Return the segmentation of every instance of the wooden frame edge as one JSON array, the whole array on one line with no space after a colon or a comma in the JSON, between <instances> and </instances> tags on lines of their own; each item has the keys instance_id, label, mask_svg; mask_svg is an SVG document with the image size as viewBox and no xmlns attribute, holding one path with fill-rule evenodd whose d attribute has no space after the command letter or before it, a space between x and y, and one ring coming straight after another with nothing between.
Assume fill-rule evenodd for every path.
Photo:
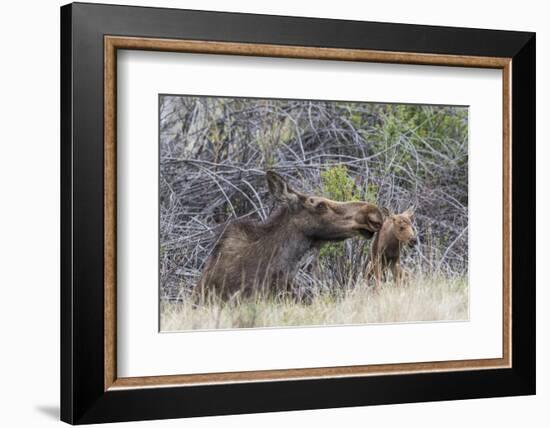
<instances>
[{"instance_id":1,"label":"wooden frame edge","mask_svg":"<svg viewBox=\"0 0 550 428\"><path fill-rule=\"evenodd\" d=\"M365 50L223 42L112 36L106 35L104 39L104 248L104 391L110 390L215 384L349 377L452 371L510 368L512 360L511 279L511 186L512 182L511 159L511 85L512 73L511 58L409 53ZM503 353L503 358L412 363L253 371L121 378L116 377L116 185L116 49L144 50L194 53L332 60L486 68L502 69L503 73Z\"/></svg>"},{"instance_id":2,"label":"wooden frame edge","mask_svg":"<svg viewBox=\"0 0 550 428\"><path fill-rule=\"evenodd\" d=\"M288 381L310 379L359 377L382 375L396 375L418 373L458 371L506 368L506 362L502 359L466 360L434 362L347 366L293 369L287 369L199 374L137 377L118 378L109 388L109 390L181 386L193 386L217 384L238 383L273 381Z\"/></svg>"},{"instance_id":3,"label":"wooden frame edge","mask_svg":"<svg viewBox=\"0 0 550 428\"><path fill-rule=\"evenodd\" d=\"M503 218L503 306L503 358L508 368L512 367L512 253L512 173L512 68L512 61L510 58L504 66L502 71L503 91L503 160Z\"/></svg>"},{"instance_id":4,"label":"wooden frame edge","mask_svg":"<svg viewBox=\"0 0 550 428\"><path fill-rule=\"evenodd\" d=\"M117 370L116 355L116 227L116 141L116 47L105 39L104 48L104 175L104 330L104 389L106 390L115 382Z\"/></svg>"},{"instance_id":5,"label":"wooden frame edge","mask_svg":"<svg viewBox=\"0 0 550 428\"><path fill-rule=\"evenodd\" d=\"M356 61L405 64L458 66L463 67L494 68L504 68L509 62L510 58L416 53L354 49L313 47L285 45L262 44L189 40L112 36L107 35L104 39L105 43L115 49L143 50L228 55L274 57L346 61Z\"/></svg>"}]
</instances>

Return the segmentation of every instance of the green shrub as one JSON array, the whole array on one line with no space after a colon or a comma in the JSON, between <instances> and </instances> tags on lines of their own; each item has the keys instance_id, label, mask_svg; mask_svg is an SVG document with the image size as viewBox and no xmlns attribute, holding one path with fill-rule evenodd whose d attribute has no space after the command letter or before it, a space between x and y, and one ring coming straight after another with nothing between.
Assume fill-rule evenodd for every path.
<instances>
[{"instance_id":1,"label":"green shrub","mask_svg":"<svg viewBox=\"0 0 550 428\"><path fill-rule=\"evenodd\" d=\"M326 170L321 173L321 179L323 188L323 192L326 197L338 201L357 201L361 200L361 193L352 177L349 176L347 168L345 165L336 165Z\"/></svg>"}]
</instances>

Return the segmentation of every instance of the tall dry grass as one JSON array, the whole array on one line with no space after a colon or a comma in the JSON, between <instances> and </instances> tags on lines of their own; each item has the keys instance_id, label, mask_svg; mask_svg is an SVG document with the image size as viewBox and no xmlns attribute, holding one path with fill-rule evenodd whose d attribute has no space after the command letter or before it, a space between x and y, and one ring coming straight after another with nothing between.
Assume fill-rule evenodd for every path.
<instances>
[{"instance_id":1,"label":"tall dry grass","mask_svg":"<svg viewBox=\"0 0 550 428\"><path fill-rule=\"evenodd\" d=\"M318 291L308 303L302 303L291 297L275 298L260 298L251 301L213 302L195 307L187 300L180 302L162 301L160 311L161 331L178 331L204 329L223 329L355 324L468 320L468 283L465 277L455 278L416 276L406 285L397 288L392 282L385 282L378 291L361 281L355 287L330 293Z\"/></svg>"}]
</instances>

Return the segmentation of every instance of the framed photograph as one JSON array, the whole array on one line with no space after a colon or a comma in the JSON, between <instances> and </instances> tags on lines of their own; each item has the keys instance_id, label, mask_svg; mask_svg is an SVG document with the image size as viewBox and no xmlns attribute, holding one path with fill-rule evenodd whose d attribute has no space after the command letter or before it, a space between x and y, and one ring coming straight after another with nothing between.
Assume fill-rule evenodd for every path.
<instances>
[{"instance_id":1,"label":"framed photograph","mask_svg":"<svg viewBox=\"0 0 550 428\"><path fill-rule=\"evenodd\" d=\"M76 4L61 7L61 249L61 419L76 424L535 394L535 37L534 33L87 4Z\"/></svg>"}]
</instances>

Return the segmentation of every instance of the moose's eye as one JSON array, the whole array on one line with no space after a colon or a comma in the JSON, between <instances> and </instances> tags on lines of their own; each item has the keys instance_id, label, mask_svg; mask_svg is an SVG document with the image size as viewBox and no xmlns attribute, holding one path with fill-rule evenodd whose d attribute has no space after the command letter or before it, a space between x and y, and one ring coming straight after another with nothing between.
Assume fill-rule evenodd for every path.
<instances>
[{"instance_id":1,"label":"moose's eye","mask_svg":"<svg viewBox=\"0 0 550 428\"><path fill-rule=\"evenodd\" d=\"M326 203L321 201L321 202L318 203L315 208L320 211L325 211L327 209L327 205Z\"/></svg>"}]
</instances>

